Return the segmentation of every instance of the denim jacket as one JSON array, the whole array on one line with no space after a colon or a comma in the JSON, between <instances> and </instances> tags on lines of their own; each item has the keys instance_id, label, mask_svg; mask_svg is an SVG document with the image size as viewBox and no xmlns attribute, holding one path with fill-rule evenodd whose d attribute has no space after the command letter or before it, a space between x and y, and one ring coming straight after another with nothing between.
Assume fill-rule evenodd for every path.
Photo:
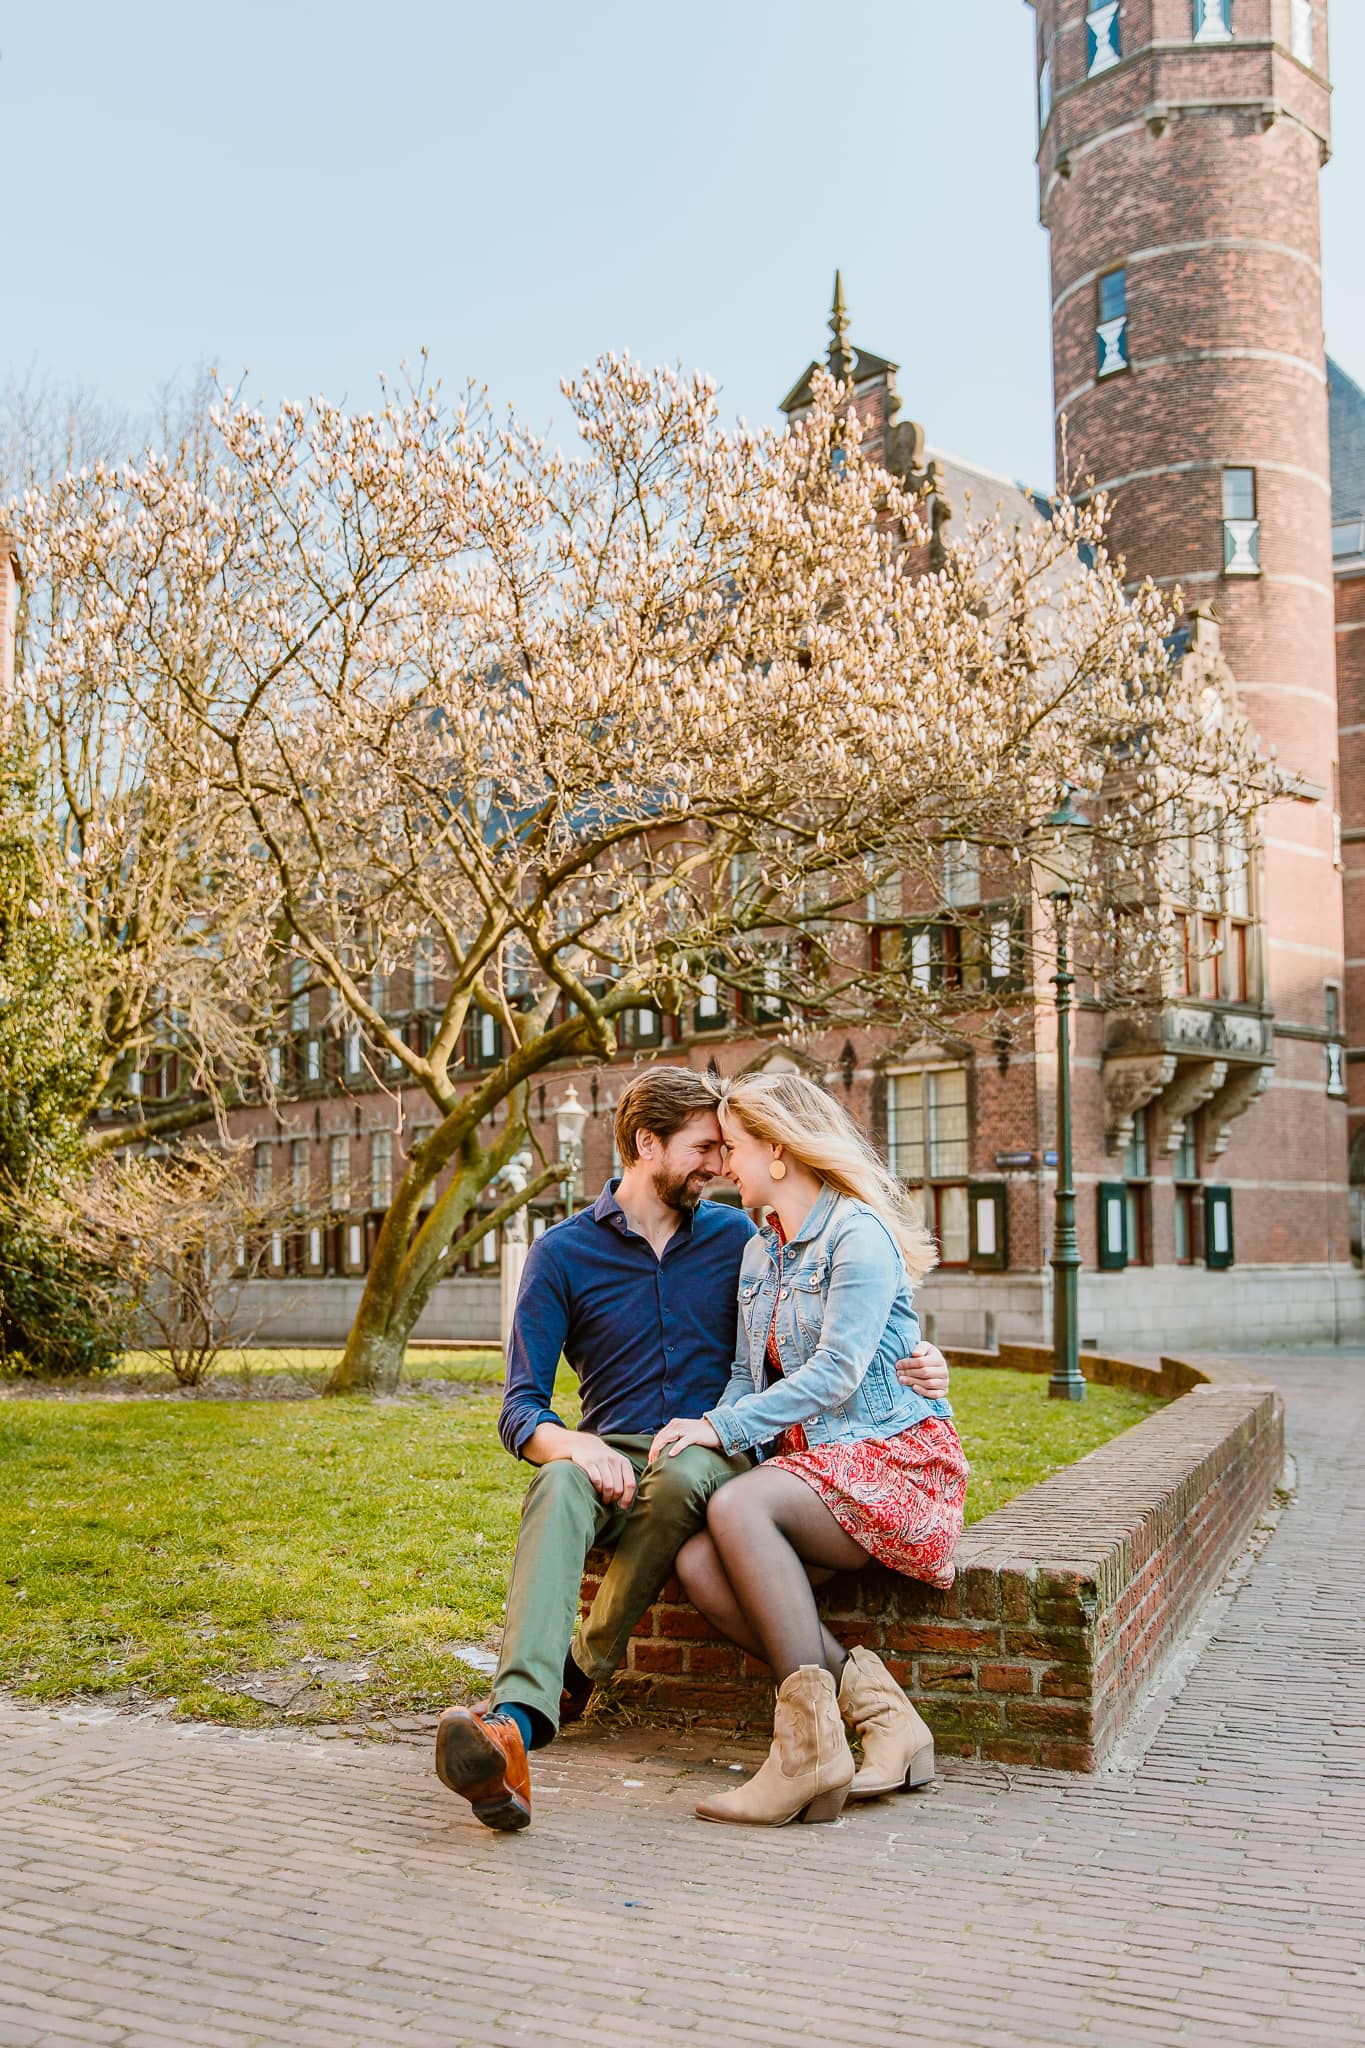
<instances>
[{"instance_id":1,"label":"denim jacket","mask_svg":"<svg viewBox=\"0 0 1365 2048\"><path fill-rule=\"evenodd\" d=\"M927 1401L898 1381L894 1366L916 1346L921 1335L900 1251L888 1228L869 1206L827 1188L822 1192L795 1237L782 1248L773 1229L765 1226L746 1246L741 1267L737 1356L719 1405L705 1414L727 1454L761 1445L792 1425L800 1423L811 1446L891 1438L931 1415L951 1415L948 1401ZM764 1355L776 1308L774 1331L784 1376L770 1378Z\"/></svg>"}]
</instances>

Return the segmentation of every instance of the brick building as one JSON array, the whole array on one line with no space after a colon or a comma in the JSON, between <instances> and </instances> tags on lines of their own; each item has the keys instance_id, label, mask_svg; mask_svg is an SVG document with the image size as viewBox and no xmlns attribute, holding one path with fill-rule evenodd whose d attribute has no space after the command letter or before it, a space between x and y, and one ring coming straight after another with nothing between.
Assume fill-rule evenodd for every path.
<instances>
[{"instance_id":1,"label":"brick building","mask_svg":"<svg viewBox=\"0 0 1365 2048\"><path fill-rule=\"evenodd\" d=\"M1058 481L1111 494L1114 538L1133 575L1183 589L1190 610L1182 658L1211 664L1295 782L1240 860L1223 857L1216 886L1201 881L1198 843L1172 882L1189 940L1164 999L1140 1018L1081 1006L1074 1059L1084 1339L1105 1348L1332 1337L1365 1320L1365 1283L1351 1253L1346 1076L1353 1081L1355 1181L1365 1178L1365 1022L1345 1023L1365 1019L1365 866L1342 875L1342 854L1364 861L1365 629L1365 395L1333 366L1330 421L1322 325L1318 177L1330 147L1326 0L1031 0L1037 19L1040 208L1051 246ZM1057 1074L1050 990L1030 995L1011 1043L994 1048L933 1041L894 1055L869 1036L809 1046L804 1054L884 1144L901 1176L923 1186L944 1256L921 1301L939 1338L974 1343L1047 1336ZM261 1170L327 1178L337 1220L304 1234L294 1252L294 1305L278 1328L333 1337L345 1329L404 1140L434 1113L396 1097L348 1094L345 1055L334 1083L319 1051L282 1123L259 1116ZM996 503L1031 520L1047 499L927 448L923 429L898 419L897 365L851 342L837 286L829 364L852 379L867 433L890 467L933 483L938 522ZM641 1052L727 1069L791 1057L711 1004L673 1021L593 1074L554 1074L539 1093L537 1132L553 1155L553 1109L572 1079L589 1108L582 1181L592 1191L612 1168L609 1108ZM443 1285L424 1325L433 1335L495 1335L498 1245L489 1239L471 1271ZM390 993L420 1031L432 991L418 971ZM802 407L813 364L782 401L789 417Z\"/></svg>"},{"instance_id":2,"label":"brick building","mask_svg":"<svg viewBox=\"0 0 1365 2048\"><path fill-rule=\"evenodd\" d=\"M1362 1232L1361 1197L1365 1182L1365 392L1337 365L1329 361L1333 543L1336 607L1336 658L1341 750L1341 810L1346 948L1344 995L1346 1028L1350 1041L1345 1053L1349 1106L1352 1239L1358 1257Z\"/></svg>"}]
</instances>

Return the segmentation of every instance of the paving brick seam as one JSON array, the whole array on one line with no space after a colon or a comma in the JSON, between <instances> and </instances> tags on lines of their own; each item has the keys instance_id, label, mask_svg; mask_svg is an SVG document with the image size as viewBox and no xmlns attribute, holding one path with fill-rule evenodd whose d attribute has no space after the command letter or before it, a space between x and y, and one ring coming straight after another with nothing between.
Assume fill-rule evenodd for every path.
<instances>
[{"instance_id":1,"label":"paving brick seam","mask_svg":"<svg viewBox=\"0 0 1365 2048\"><path fill-rule=\"evenodd\" d=\"M693 1792L750 1751L716 1736L587 1727L537 1759L538 1822L530 1835L502 1840L481 1832L429 1778L425 1748L404 1740L372 1748L105 1717L91 1723L0 1705L0 2043L300 2047L313 2043L583 2041L605 2048L641 2037L705 2044L827 2038L835 2013L849 2043L894 2038L964 2048L1233 2042L1236 2048L1365 2042L1358 1903L1365 1875L1365 1707L1356 1688L1365 1659L1365 1513L1353 1495L1352 1451L1365 1423L1365 1359L1325 1354L1266 1363L1286 1394L1300 1490L1235 1593L1135 1771L1108 1779L948 1762L933 1793L851 1813L840 1827L762 1835L700 1829L689 1816ZM800 1932L762 1919L777 1884ZM679 1999L678 1956L690 1957L707 1981ZM50 2000L42 2024L10 2002L28 1994ZM737 1899L758 1923L732 1924Z\"/></svg>"}]
</instances>

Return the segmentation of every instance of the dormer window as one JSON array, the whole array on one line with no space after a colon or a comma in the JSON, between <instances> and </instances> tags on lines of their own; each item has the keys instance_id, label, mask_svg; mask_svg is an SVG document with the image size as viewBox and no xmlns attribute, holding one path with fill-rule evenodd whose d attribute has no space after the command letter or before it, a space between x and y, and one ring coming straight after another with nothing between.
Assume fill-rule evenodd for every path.
<instances>
[{"instance_id":1,"label":"dormer window","mask_svg":"<svg viewBox=\"0 0 1365 2048\"><path fill-rule=\"evenodd\" d=\"M1099 278L1097 290L1096 357L1096 376L1102 379L1129 368L1126 293L1126 269L1120 268Z\"/></svg>"},{"instance_id":2,"label":"dormer window","mask_svg":"<svg viewBox=\"0 0 1365 2048\"><path fill-rule=\"evenodd\" d=\"M1088 59L1087 64L1087 75L1093 77L1119 63L1121 56L1119 0L1106 0L1106 4L1090 7L1086 17Z\"/></svg>"},{"instance_id":3,"label":"dormer window","mask_svg":"<svg viewBox=\"0 0 1365 2048\"><path fill-rule=\"evenodd\" d=\"M1232 39L1231 0L1193 0L1193 41L1198 42L1224 42Z\"/></svg>"}]
</instances>

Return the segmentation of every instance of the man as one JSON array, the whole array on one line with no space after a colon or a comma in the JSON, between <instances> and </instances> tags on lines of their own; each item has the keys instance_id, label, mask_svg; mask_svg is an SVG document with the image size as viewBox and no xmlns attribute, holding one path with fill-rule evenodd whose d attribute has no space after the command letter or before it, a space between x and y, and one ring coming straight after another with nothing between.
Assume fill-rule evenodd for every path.
<instances>
[{"instance_id":1,"label":"man","mask_svg":"<svg viewBox=\"0 0 1365 2048\"><path fill-rule=\"evenodd\" d=\"M673 1416L699 1416L720 1397L735 1353L739 1263L754 1227L740 1209L700 1199L721 1168L721 1133L712 1089L702 1076L662 1064L645 1070L622 1092L614 1122L622 1173L590 1208L546 1233L530 1250L517 1302L499 1428L506 1449L537 1467L526 1495L509 1589L503 1645L488 1710L455 1707L443 1714L437 1731L436 1772L491 1829L512 1830L530 1823L529 1751L551 1742L559 1726L582 1715L594 1686L616 1670L635 1626L670 1575L677 1552L703 1522L710 1493L751 1462L697 1446L649 1465L652 1436ZM947 1365L933 1348L922 1345L900 1374L929 1399L947 1394ZM581 1428L566 1429L551 1404L561 1353L577 1374L583 1403ZM595 1545L611 1546L613 1555L585 1623L574 1633L584 1560Z\"/></svg>"}]
</instances>

